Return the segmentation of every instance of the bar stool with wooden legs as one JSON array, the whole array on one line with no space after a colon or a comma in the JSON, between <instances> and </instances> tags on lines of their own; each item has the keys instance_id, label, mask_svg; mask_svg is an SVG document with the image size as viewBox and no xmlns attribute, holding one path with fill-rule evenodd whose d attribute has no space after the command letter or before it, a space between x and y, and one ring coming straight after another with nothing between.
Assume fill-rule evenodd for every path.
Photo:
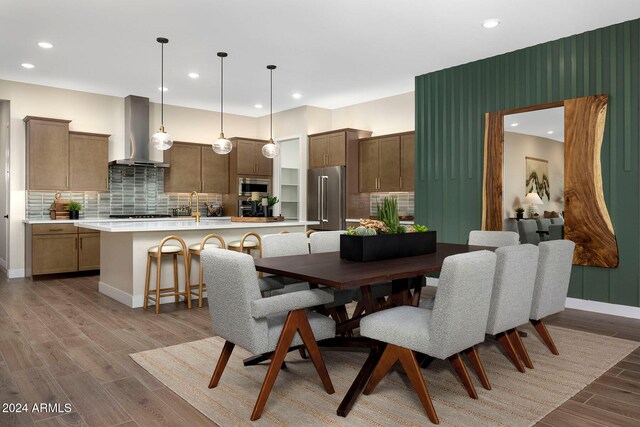
<instances>
[{"instance_id":1,"label":"bar stool with wooden legs","mask_svg":"<svg viewBox=\"0 0 640 427\"><path fill-rule=\"evenodd\" d=\"M190 270L192 263L191 261L194 255L200 257L202 251L206 249L217 248L226 249L226 245L223 238L219 235L215 234L206 235L201 242L189 245L188 249L188 259L187 263ZM198 297L198 307L201 308L202 306L203 292L207 289L203 283L203 268L201 260L198 261L199 267L199 282L196 284L189 283L189 295L194 295ZM217 239L220 243L206 243L211 239ZM197 290L191 290L197 287ZM190 278L191 274L189 274Z\"/></svg>"},{"instance_id":2,"label":"bar stool with wooden legs","mask_svg":"<svg viewBox=\"0 0 640 427\"><path fill-rule=\"evenodd\" d=\"M155 313L159 314L160 301L162 296L174 296L177 304L179 301L179 297L183 296L187 303L189 310L191 307L190 290L189 285L188 251L184 240L177 236L172 235L164 238L159 245L148 249L145 289L145 294L144 309L147 310L148 301L151 300L155 302ZM161 288L161 276L162 258L166 256L171 256L173 260L174 276L174 283L173 287ZM184 291L179 291L178 278L178 266L177 257L182 256L184 260L185 274L185 284ZM152 259L156 260L157 267L156 288L150 291L150 279ZM174 241L180 245L175 245L165 244L170 241Z\"/></svg>"},{"instance_id":3,"label":"bar stool with wooden legs","mask_svg":"<svg viewBox=\"0 0 640 427\"><path fill-rule=\"evenodd\" d=\"M239 252L243 252L249 254L254 250L258 251L258 255L261 259L262 255L262 239L257 233L253 232L246 232L239 241L233 241L227 244L227 249ZM254 237L256 241L252 240L249 240L250 237Z\"/></svg>"}]
</instances>

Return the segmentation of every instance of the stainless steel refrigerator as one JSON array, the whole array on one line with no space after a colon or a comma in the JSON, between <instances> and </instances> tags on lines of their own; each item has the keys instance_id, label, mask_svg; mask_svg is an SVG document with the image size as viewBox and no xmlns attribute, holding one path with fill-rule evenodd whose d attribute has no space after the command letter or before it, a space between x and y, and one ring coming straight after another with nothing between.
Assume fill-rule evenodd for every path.
<instances>
[{"instance_id":1,"label":"stainless steel refrigerator","mask_svg":"<svg viewBox=\"0 0 640 427\"><path fill-rule=\"evenodd\" d=\"M310 221L319 221L320 225L312 225L308 227L317 230L344 230L346 227L346 177L345 166L336 166L334 167L317 168L308 170L307 192L308 196L307 205L307 219Z\"/></svg>"}]
</instances>

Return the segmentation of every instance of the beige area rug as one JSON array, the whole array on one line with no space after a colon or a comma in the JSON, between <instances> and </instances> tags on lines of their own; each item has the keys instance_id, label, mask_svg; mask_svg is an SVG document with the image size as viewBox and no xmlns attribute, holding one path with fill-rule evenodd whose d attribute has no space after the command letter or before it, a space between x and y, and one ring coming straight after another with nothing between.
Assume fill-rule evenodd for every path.
<instances>
[{"instance_id":1,"label":"beige area rug","mask_svg":"<svg viewBox=\"0 0 640 427\"><path fill-rule=\"evenodd\" d=\"M242 359L251 355L236 347L218 387L210 390L207 386L224 342L221 338L213 338L132 354L132 358L155 377L220 426L249 425L309 426L313 425L358 426L404 426L430 424L408 380L398 364L370 396L360 396L347 418L336 416L336 409L365 360L366 354L323 350L323 355L336 391L333 395L326 394L310 361L301 359L296 351L287 355L287 369L281 371L260 420L252 424L249 419L267 369L266 365L243 367ZM463 426L526 426L534 424L626 356L639 345L635 342L556 327L548 327L561 354L555 357L543 346L532 328L523 328L530 334L524 340L535 368L523 374L516 371L494 342L485 343L478 349L493 389L484 390L472 373L472 378L479 395L479 400L470 399L447 362L436 361L423 373L442 425Z\"/></svg>"}]
</instances>

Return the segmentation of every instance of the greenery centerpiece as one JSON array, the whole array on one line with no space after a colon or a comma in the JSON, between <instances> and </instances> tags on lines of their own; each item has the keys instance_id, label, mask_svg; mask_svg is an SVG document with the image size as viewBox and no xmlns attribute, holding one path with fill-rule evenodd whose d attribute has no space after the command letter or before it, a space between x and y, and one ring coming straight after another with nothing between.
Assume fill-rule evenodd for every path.
<instances>
[{"instance_id":1,"label":"greenery centerpiece","mask_svg":"<svg viewBox=\"0 0 640 427\"><path fill-rule=\"evenodd\" d=\"M383 198L382 204L377 204L377 219L371 219L361 220L359 227L349 227L346 234L341 237L340 248L341 258L356 261L373 261L385 259L420 255L436 251L436 236L435 231L429 231L428 227L420 225L404 225L400 223L398 211L397 198L393 197Z\"/></svg>"},{"instance_id":2,"label":"greenery centerpiece","mask_svg":"<svg viewBox=\"0 0 640 427\"><path fill-rule=\"evenodd\" d=\"M523 219L524 212L525 210L523 209L525 208L519 207L515 209L516 214L516 218L519 219Z\"/></svg>"},{"instance_id":3,"label":"greenery centerpiece","mask_svg":"<svg viewBox=\"0 0 640 427\"><path fill-rule=\"evenodd\" d=\"M79 219L79 212L82 208L82 205L78 202L71 200L68 203L65 208L69 213L70 219Z\"/></svg>"}]
</instances>

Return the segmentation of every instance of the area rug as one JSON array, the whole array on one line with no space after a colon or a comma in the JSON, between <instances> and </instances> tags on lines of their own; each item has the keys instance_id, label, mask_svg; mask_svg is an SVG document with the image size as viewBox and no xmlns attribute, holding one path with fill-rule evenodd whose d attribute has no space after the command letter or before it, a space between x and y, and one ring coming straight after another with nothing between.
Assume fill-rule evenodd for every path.
<instances>
[{"instance_id":1,"label":"area rug","mask_svg":"<svg viewBox=\"0 0 640 427\"><path fill-rule=\"evenodd\" d=\"M430 424L407 378L397 365L370 396L360 396L347 418L336 416L336 409L365 360L365 353L322 351L336 392L332 395L326 394L310 361L301 359L297 351L287 355L287 369L281 371L260 420L252 424L249 419L267 369L266 364L244 368L242 359L251 355L237 346L217 388L208 390L207 385L224 343L222 339L215 337L208 339L132 354L133 359L161 382L219 425L344 426L408 426ZM605 372L637 347L635 342L556 327L549 327L561 355L554 357L540 341L532 328L523 328L530 336L523 338L535 368L519 374L501 352L496 342L487 342L478 348L492 386L490 391L483 389L475 376L471 374L479 396L478 400L470 399L447 362L435 361L423 374L442 425L461 426L528 426L534 424Z\"/></svg>"}]
</instances>

